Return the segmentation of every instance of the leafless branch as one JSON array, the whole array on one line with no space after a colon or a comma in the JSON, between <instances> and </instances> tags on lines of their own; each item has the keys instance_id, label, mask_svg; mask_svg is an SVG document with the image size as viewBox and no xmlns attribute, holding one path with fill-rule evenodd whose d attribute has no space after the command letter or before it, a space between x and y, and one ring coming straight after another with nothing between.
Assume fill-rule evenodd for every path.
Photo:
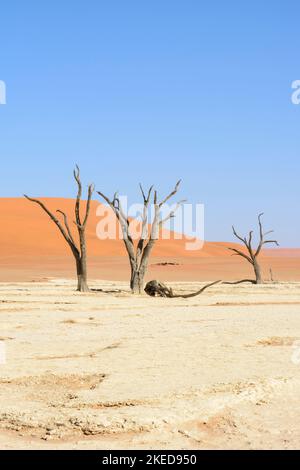
<instances>
[{"instance_id":1,"label":"leafless branch","mask_svg":"<svg viewBox=\"0 0 300 470\"><path fill-rule=\"evenodd\" d=\"M56 225L65 239L69 244L72 244L72 241L68 233L61 224L60 222L55 216L47 207L43 202L37 199L32 198L27 195L24 195L25 198L30 201L37 204L47 213L50 218Z\"/></svg>"},{"instance_id":2,"label":"leafless branch","mask_svg":"<svg viewBox=\"0 0 300 470\"><path fill-rule=\"evenodd\" d=\"M95 188L94 184L90 185L89 184L88 191L88 197L86 205L86 211L84 220L83 225L83 227L85 227L87 223L89 217L90 211L91 200L93 193L95 189Z\"/></svg>"},{"instance_id":3,"label":"leafless branch","mask_svg":"<svg viewBox=\"0 0 300 470\"><path fill-rule=\"evenodd\" d=\"M181 180L179 180L176 184L174 189L170 194L169 192L169 196L168 194L163 201L159 203L159 207L161 208L165 203L177 193L181 182Z\"/></svg>"},{"instance_id":4,"label":"leafless branch","mask_svg":"<svg viewBox=\"0 0 300 470\"><path fill-rule=\"evenodd\" d=\"M66 213L60 210L57 210L57 212L63 215L64 221L65 226L69 237L74 246L76 246L76 244L73 238L68 221L68 219Z\"/></svg>"},{"instance_id":5,"label":"leafless branch","mask_svg":"<svg viewBox=\"0 0 300 470\"><path fill-rule=\"evenodd\" d=\"M186 202L186 200L182 200L177 203L175 207L164 219L160 220L159 225L161 227L162 227L164 223L168 221L170 219L175 217L175 214L178 209Z\"/></svg>"},{"instance_id":6,"label":"leafless branch","mask_svg":"<svg viewBox=\"0 0 300 470\"><path fill-rule=\"evenodd\" d=\"M249 283L256 284L256 281L252 279L245 279L243 280L231 282L230 281L224 282L223 283L223 284L230 285L237 285L243 283Z\"/></svg>"},{"instance_id":7,"label":"leafless branch","mask_svg":"<svg viewBox=\"0 0 300 470\"><path fill-rule=\"evenodd\" d=\"M233 252L234 252L233 256L237 255L238 256L244 257L248 261L251 263L252 263L252 259L244 253L241 251L237 249L230 247L228 249Z\"/></svg>"},{"instance_id":8,"label":"leafless branch","mask_svg":"<svg viewBox=\"0 0 300 470\"><path fill-rule=\"evenodd\" d=\"M91 200L94 189L93 185L88 186L88 199L87 199L85 215L83 224L81 223L80 212L80 205L82 193L82 186L80 178L80 171L77 165L73 173L78 188L75 206L75 224L78 230L79 245L77 245L71 231L67 215L64 211L58 209L57 212L63 216L64 226L60 221L48 208L43 202L25 195L25 198L34 203L39 205L49 217L56 225L71 249L75 259L78 282L77 290L81 292L88 292L89 290L87 283L87 261L86 246L85 229L89 217Z\"/></svg>"},{"instance_id":9,"label":"leafless branch","mask_svg":"<svg viewBox=\"0 0 300 470\"><path fill-rule=\"evenodd\" d=\"M162 221L160 221L160 210L163 204L167 202L171 197L177 193L181 181L178 181L173 191L159 204L158 199L157 192L152 184L147 193L141 184L139 185L143 200L143 211L141 215L141 235L137 243L136 249L132 238L130 234L130 220L123 212L117 192L111 201L106 195L99 191L97 192L111 208L114 212L120 224L122 231L123 239L129 258L131 269L131 286L132 292L142 292L143 282L146 271L148 267L148 260L155 243L159 235L159 229L163 222L174 216L177 209L183 201L179 202L174 210ZM154 214L152 225L148 221L149 217L148 208L153 194ZM148 232L148 225L151 225L150 234Z\"/></svg>"},{"instance_id":10,"label":"leafless branch","mask_svg":"<svg viewBox=\"0 0 300 470\"><path fill-rule=\"evenodd\" d=\"M181 298L186 299L190 298L195 297L201 294L207 289L222 282L221 280L215 281L206 285L199 290L193 293L187 294L183 294L175 295L172 288L168 287L163 283L159 281L155 280L148 282L145 288L145 292L150 296L154 297L156 296L160 297L173 298Z\"/></svg>"},{"instance_id":11,"label":"leafless branch","mask_svg":"<svg viewBox=\"0 0 300 470\"><path fill-rule=\"evenodd\" d=\"M76 181L78 186L77 199L76 197L75 212L76 224L79 228L81 226L80 211L80 204L82 193L82 186L80 178L80 170L77 164L76 167L73 172L75 181Z\"/></svg>"},{"instance_id":12,"label":"leafless branch","mask_svg":"<svg viewBox=\"0 0 300 470\"><path fill-rule=\"evenodd\" d=\"M262 220L263 213L260 213L258 217L259 233L259 244L254 252L252 245L253 231L250 232L248 237L243 238L239 235L237 233L234 227L232 227L235 237L239 239L246 246L249 256L243 252L238 249L230 247L229 249L236 255L241 256L253 265L256 277L256 281L252 281L255 283L262 283L261 270L260 266L257 259L264 245L269 244L275 244L279 246L278 242L275 240L266 240L265 237L271 233L273 233L273 230L264 233L263 229ZM248 283L248 280L244 281Z\"/></svg>"}]
</instances>

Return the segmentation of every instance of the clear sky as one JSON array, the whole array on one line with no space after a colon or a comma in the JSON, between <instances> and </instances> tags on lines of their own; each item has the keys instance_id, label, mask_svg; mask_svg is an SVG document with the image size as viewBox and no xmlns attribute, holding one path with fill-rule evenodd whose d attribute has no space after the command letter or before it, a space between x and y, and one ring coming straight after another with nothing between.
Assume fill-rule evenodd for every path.
<instances>
[{"instance_id":1,"label":"clear sky","mask_svg":"<svg viewBox=\"0 0 300 470\"><path fill-rule=\"evenodd\" d=\"M232 240L231 225L233 221L242 232L251 228L256 222L256 215L264 210L267 228L274 228L278 239L283 246L300 246L299 177L300 107L291 103L292 82L300 78L299 40L300 22L300 5L298 0L209 1L193 0L62 0L41 1L11 0L0 4L0 79L7 83L7 104L0 106L1 197L21 196L24 192L36 196L73 196L74 192L71 171L75 162L80 164L85 182L93 181L102 192L112 193L117 189L135 202L138 196L138 183L155 183L162 192L166 191L181 177L183 181L181 194L191 202L203 202L206 209L205 233L208 240Z\"/></svg>"}]
</instances>

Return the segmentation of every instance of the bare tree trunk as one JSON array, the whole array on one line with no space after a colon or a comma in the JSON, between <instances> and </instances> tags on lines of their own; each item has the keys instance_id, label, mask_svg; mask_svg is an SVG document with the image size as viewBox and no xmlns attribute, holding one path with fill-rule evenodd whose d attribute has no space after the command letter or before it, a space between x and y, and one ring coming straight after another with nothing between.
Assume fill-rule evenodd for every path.
<instances>
[{"instance_id":1,"label":"bare tree trunk","mask_svg":"<svg viewBox=\"0 0 300 470\"><path fill-rule=\"evenodd\" d=\"M144 273L133 268L131 268L131 276L130 287L133 294L140 294L143 292L144 284Z\"/></svg>"},{"instance_id":2,"label":"bare tree trunk","mask_svg":"<svg viewBox=\"0 0 300 470\"><path fill-rule=\"evenodd\" d=\"M162 202L158 202L157 197L157 192L154 191L153 203L155 208L155 214L153 222L150 224L148 221L148 209L151 196L153 192L153 186L150 187L147 196L140 184L144 203L144 207L142 219L142 233L136 247L130 232L130 221L127 215L123 212L118 194L116 192L111 200L101 192L97 192L106 202L111 208L115 214L120 224L123 236L123 239L129 259L131 270L130 287L133 294L141 294L144 290L144 280L147 270L151 252L158 238L159 230L163 223L174 217L175 211L184 201L178 202L175 209L170 212L166 218L160 220L160 211L162 206L173 196L177 193L181 181L178 181L173 191L168 196L164 198ZM151 227L149 237L148 222Z\"/></svg>"},{"instance_id":3,"label":"bare tree trunk","mask_svg":"<svg viewBox=\"0 0 300 470\"><path fill-rule=\"evenodd\" d=\"M261 271L261 268L259 264L255 258L253 265L256 279L256 284L262 284L263 282Z\"/></svg>"},{"instance_id":4,"label":"bare tree trunk","mask_svg":"<svg viewBox=\"0 0 300 470\"><path fill-rule=\"evenodd\" d=\"M145 275L147 271L150 255L156 241L151 239L148 243L143 252L142 258L139 265L138 262L139 260L131 263L131 281L130 286L133 294L139 294L143 293L144 289L144 281Z\"/></svg>"},{"instance_id":5,"label":"bare tree trunk","mask_svg":"<svg viewBox=\"0 0 300 470\"><path fill-rule=\"evenodd\" d=\"M245 259L253 266L255 274L255 281L248 280L244 280L234 283L228 282L225 284L238 284L244 282L251 282L254 284L263 284L264 282L262 277L261 268L257 260L260 253L264 245L269 244L274 244L280 246L276 240L269 240L264 237L269 234L273 232L272 230L265 233L264 234L261 218L264 214L262 213L258 215L259 228L259 232L260 240L257 248L255 250L252 244L253 236L253 231L250 232L248 237L241 237L236 231L234 227L232 227L234 235L246 246L247 252L242 251L236 248L230 247L229 248L235 255L240 256Z\"/></svg>"},{"instance_id":6,"label":"bare tree trunk","mask_svg":"<svg viewBox=\"0 0 300 470\"><path fill-rule=\"evenodd\" d=\"M80 244L80 249L81 255L79 259L76 264L77 264L77 269L78 285L77 290L80 292L89 292L89 288L87 282L87 255L86 244L85 233L84 229L82 227L78 228L79 232Z\"/></svg>"},{"instance_id":7,"label":"bare tree trunk","mask_svg":"<svg viewBox=\"0 0 300 470\"><path fill-rule=\"evenodd\" d=\"M56 211L63 216L63 225L52 212L46 207L44 203L36 199L31 198L25 195L28 200L37 204L47 213L50 218L56 225L69 246L75 259L78 283L77 286L77 291L82 292L88 292L89 290L87 282L87 263L86 240L85 235L86 225L89 217L91 200L94 189L94 185L89 185L88 190L88 197L83 221L81 221L80 207L82 192L82 186L80 178L80 171L77 165L73 175L78 185L78 189L75 207L75 220L74 222L77 228L80 243L79 246L72 234L68 220L67 214L60 210Z\"/></svg>"},{"instance_id":8,"label":"bare tree trunk","mask_svg":"<svg viewBox=\"0 0 300 470\"><path fill-rule=\"evenodd\" d=\"M82 292L89 292L89 288L87 282L87 266L86 257L80 257L76 259L77 277L78 281L77 286L77 291Z\"/></svg>"},{"instance_id":9,"label":"bare tree trunk","mask_svg":"<svg viewBox=\"0 0 300 470\"><path fill-rule=\"evenodd\" d=\"M206 285L199 290L191 294L187 294L175 295L172 288L167 287L164 283L156 280L148 282L145 288L145 291L149 296L154 297L159 296L157 297L174 298L181 298L186 299L190 298L195 297L201 294L207 289L212 286L213 286L222 282L221 280L215 281Z\"/></svg>"}]
</instances>

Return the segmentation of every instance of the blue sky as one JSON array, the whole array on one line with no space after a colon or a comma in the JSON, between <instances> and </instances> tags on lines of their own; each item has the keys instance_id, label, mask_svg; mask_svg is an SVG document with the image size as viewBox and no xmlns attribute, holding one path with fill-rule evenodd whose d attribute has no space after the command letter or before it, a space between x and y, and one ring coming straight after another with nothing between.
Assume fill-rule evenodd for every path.
<instances>
[{"instance_id":1,"label":"blue sky","mask_svg":"<svg viewBox=\"0 0 300 470\"><path fill-rule=\"evenodd\" d=\"M102 192L113 193L115 188L135 201L139 195L137 183L155 184L161 192L167 191L179 177L183 180L181 194L191 202L203 202L206 209L205 233L208 240L232 240L231 225L233 221L242 232L255 225L257 213L264 211L267 228L274 228L278 239L283 246L300 246L299 187L299 149L300 107L291 104L292 82L300 78L299 47L300 6L298 1L234 1L166 0L138 1L130 0L12 1L1 3L0 54L0 78L7 84L7 104L0 107L1 197L21 196L24 192L36 196L73 196L74 192L71 171L75 162L80 164L85 182L93 181Z\"/></svg>"}]
</instances>

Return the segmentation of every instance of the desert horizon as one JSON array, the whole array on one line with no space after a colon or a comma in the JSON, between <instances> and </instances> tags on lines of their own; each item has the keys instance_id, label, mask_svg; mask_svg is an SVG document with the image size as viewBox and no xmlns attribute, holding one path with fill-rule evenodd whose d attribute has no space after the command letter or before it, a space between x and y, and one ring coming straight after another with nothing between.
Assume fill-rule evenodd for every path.
<instances>
[{"instance_id":1,"label":"desert horizon","mask_svg":"<svg viewBox=\"0 0 300 470\"><path fill-rule=\"evenodd\" d=\"M18 198L0 198L0 212L2 216L2 223L5 228L0 234L0 281L29 281L55 277L62 278L74 278L74 264L72 256L55 226L41 209L32 205L23 197ZM202 249L194 251L186 251L185 244L188 239L176 240L171 233L171 240L159 239L154 248L147 276L148 280L157 278L163 281L210 281L216 278L231 281L252 276L251 267L242 260L231 256L228 246L241 247L239 243L224 241L205 241ZM98 240L96 233L96 227L101 218L96 215L96 209L102 203L93 199L90 218L87 228L88 260L89 278L124 281L128 278L130 269L125 248L122 240ZM270 281L270 269L272 269L274 279L284 281L300 281L300 248L291 248L277 247L265 249L260 257L265 279ZM72 221L74 206L74 198L41 198L53 212L60 208L65 211Z\"/></svg>"}]
</instances>

